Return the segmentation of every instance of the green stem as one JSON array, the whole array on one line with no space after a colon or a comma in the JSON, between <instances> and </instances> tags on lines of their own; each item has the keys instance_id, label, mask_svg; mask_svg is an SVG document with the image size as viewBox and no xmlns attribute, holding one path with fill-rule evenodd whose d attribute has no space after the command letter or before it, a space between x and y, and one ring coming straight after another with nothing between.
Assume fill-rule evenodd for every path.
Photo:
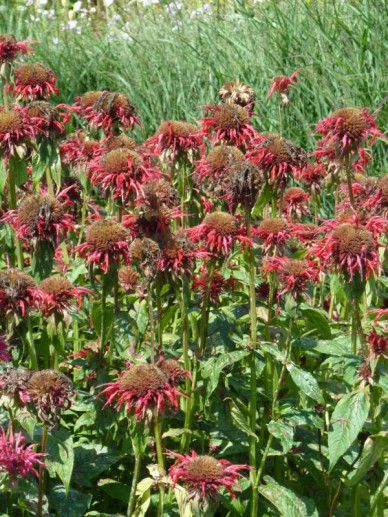
<instances>
[{"instance_id":1,"label":"green stem","mask_svg":"<svg viewBox=\"0 0 388 517\"><path fill-rule=\"evenodd\" d=\"M32 325L31 320L29 316L27 316L27 340L29 352L30 365L32 369L38 369L38 362L37 355L34 342Z\"/></svg>"},{"instance_id":2,"label":"green stem","mask_svg":"<svg viewBox=\"0 0 388 517\"><path fill-rule=\"evenodd\" d=\"M370 515L373 515L376 509L379 502L381 500L383 505L384 503L384 497L383 493L388 481L388 472L385 472L384 476L381 482L372 498L371 502Z\"/></svg>"},{"instance_id":3,"label":"green stem","mask_svg":"<svg viewBox=\"0 0 388 517\"><path fill-rule=\"evenodd\" d=\"M100 330L101 348L100 352L101 358L104 356L105 348L107 337L107 329L106 306L106 302L109 290L109 276L110 271L109 270L105 273L103 273L102 285L101 302L101 326Z\"/></svg>"},{"instance_id":4,"label":"green stem","mask_svg":"<svg viewBox=\"0 0 388 517\"><path fill-rule=\"evenodd\" d=\"M83 189L83 201L81 213L81 218L80 229L78 239L78 245L81 245L84 229L86 225L85 224L88 208L88 204L91 186L91 184L89 178L86 178L85 189Z\"/></svg>"},{"instance_id":5,"label":"green stem","mask_svg":"<svg viewBox=\"0 0 388 517\"><path fill-rule=\"evenodd\" d=\"M8 167L8 172L9 186L8 184L9 192L9 206L11 210L16 210L17 201L16 190L16 181L15 172L12 167ZM16 255L16 259L19 270L23 270L24 265L24 261L21 243L17 236L15 231L14 236L14 240ZM8 163L11 164L10 160Z\"/></svg>"},{"instance_id":6,"label":"green stem","mask_svg":"<svg viewBox=\"0 0 388 517\"><path fill-rule=\"evenodd\" d=\"M46 180L48 191L48 192L52 197L54 194L53 181L51 175L50 167L46 167L45 172Z\"/></svg>"},{"instance_id":7,"label":"green stem","mask_svg":"<svg viewBox=\"0 0 388 517\"><path fill-rule=\"evenodd\" d=\"M160 275L158 274L156 281L155 289L156 293L157 313L157 331L158 349L160 354L162 351L163 343L162 320L162 316L163 312L162 305L161 290L162 284L161 286L162 279Z\"/></svg>"},{"instance_id":8,"label":"green stem","mask_svg":"<svg viewBox=\"0 0 388 517\"><path fill-rule=\"evenodd\" d=\"M36 512L37 517L42 517L43 513L43 499L45 488L45 469L39 466L39 484L38 493L37 514ZM44 454L46 452L47 440L48 431L46 426L44 426L42 435L40 452Z\"/></svg>"},{"instance_id":9,"label":"green stem","mask_svg":"<svg viewBox=\"0 0 388 517\"><path fill-rule=\"evenodd\" d=\"M162 476L165 472L164 456L163 454L162 443L160 429L160 425L158 417L158 412L157 408L154 408L153 422L154 424L154 433L155 443L157 455L157 460L159 469ZM159 491L159 498L158 513L158 517L162 517L163 512L164 489L160 484Z\"/></svg>"},{"instance_id":10,"label":"green stem","mask_svg":"<svg viewBox=\"0 0 388 517\"><path fill-rule=\"evenodd\" d=\"M350 203L352 208L355 209L355 202L353 193L352 188L352 171L350 165L349 155L347 154L345 158L344 159L344 165L346 176L348 188L349 198Z\"/></svg>"},{"instance_id":11,"label":"green stem","mask_svg":"<svg viewBox=\"0 0 388 517\"><path fill-rule=\"evenodd\" d=\"M357 348L358 326L358 302L355 298L352 301L352 309L351 330L351 334L352 352L355 356L357 353Z\"/></svg>"},{"instance_id":12,"label":"green stem","mask_svg":"<svg viewBox=\"0 0 388 517\"><path fill-rule=\"evenodd\" d=\"M133 473L131 486L129 500L127 510L127 517L132 517L135 506L136 496L136 490L140 473L141 463L141 456L135 448L135 461Z\"/></svg>"},{"instance_id":13,"label":"green stem","mask_svg":"<svg viewBox=\"0 0 388 517\"><path fill-rule=\"evenodd\" d=\"M148 288L148 298L149 320L150 333L151 355L151 363L154 364L155 362L155 329L154 314L153 310L152 291L152 285L151 282Z\"/></svg>"}]
</instances>

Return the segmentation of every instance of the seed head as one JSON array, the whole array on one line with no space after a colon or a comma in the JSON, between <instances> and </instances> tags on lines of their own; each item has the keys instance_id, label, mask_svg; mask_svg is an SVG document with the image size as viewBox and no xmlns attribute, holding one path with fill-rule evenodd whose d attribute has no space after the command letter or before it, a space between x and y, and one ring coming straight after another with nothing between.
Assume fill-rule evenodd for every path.
<instances>
[{"instance_id":1,"label":"seed head","mask_svg":"<svg viewBox=\"0 0 388 517\"><path fill-rule=\"evenodd\" d=\"M158 363L158 366L163 373L165 374L168 379L174 382L181 381L187 376L187 373L175 359L165 359Z\"/></svg>"},{"instance_id":2,"label":"seed head","mask_svg":"<svg viewBox=\"0 0 388 517\"><path fill-rule=\"evenodd\" d=\"M169 120L171 121L162 121L159 126L156 132L156 135L163 135L171 131L172 136L186 138L198 132L198 129L194 125L184 121L175 121Z\"/></svg>"},{"instance_id":3,"label":"seed head","mask_svg":"<svg viewBox=\"0 0 388 517\"><path fill-rule=\"evenodd\" d=\"M142 397L146 395L148 391L155 392L162 389L167 382L167 376L158 367L148 364L139 364L135 365L131 365L129 369L124 374L120 379L119 384L121 391L132 391L136 397Z\"/></svg>"},{"instance_id":4,"label":"seed head","mask_svg":"<svg viewBox=\"0 0 388 517\"><path fill-rule=\"evenodd\" d=\"M242 125L250 123L250 118L249 114L246 109L238 105L234 104L224 104L219 110L215 112L214 117L216 124L216 126L222 129L238 129Z\"/></svg>"},{"instance_id":5,"label":"seed head","mask_svg":"<svg viewBox=\"0 0 388 517\"><path fill-rule=\"evenodd\" d=\"M366 251L374 252L375 244L372 233L363 228L356 228L351 224L345 223L338 226L333 232L333 236L338 242L338 248L340 252L352 255L359 255Z\"/></svg>"},{"instance_id":6,"label":"seed head","mask_svg":"<svg viewBox=\"0 0 388 517\"><path fill-rule=\"evenodd\" d=\"M127 292L133 292L138 285L139 281L139 274L134 268L130 266L126 266L119 270L119 279L121 287Z\"/></svg>"},{"instance_id":7,"label":"seed head","mask_svg":"<svg viewBox=\"0 0 388 517\"><path fill-rule=\"evenodd\" d=\"M19 405L28 402L29 398L27 394L27 384L33 372L30 370L23 368L15 368L11 367L6 369L0 373L0 393L10 398Z\"/></svg>"},{"instance_id":8,"label":"seed head","mask_svg":"<svg viewBox=\"0 0 388 517\"><path fill-rule=\"evenodd\" d=\"M40 289L46 293L52 295L56 297L60 297L68 294L68 292L72 290L73 286L70 281L66 278L59 275L55 275L47 278L43 280L40 284Z\"/></svg>"},{"instance_id":9,"label":"seed head","mask_svg":"<svg viewBox=\"0 0 388 517\"><path fill-rule=\"evenodd\" d=\"M108 139L104 144L104 148L107 152L111 151L115 149L123 148L135 151L138 145L133 139L123 134L117 136L113 136Z\"/></svg>"},{"instance_id":10,"label":"seed head","mask_svg":"<svg viewBox=\"0 0 388 517\"><path fill-rule=\"evenodd\" d=\"M12 109L7 111L0 111L0 134L4 132L4 134L17 132L23 130L23 120L19 112Z\"/></svg>"},{"instance_id":11,"label":"seed head","mask_svg":"<svg viewBox=\"0 0 388 517\"><path fill-rule=\"evenodd\" d=\"M97 101L98 101L101 96L103 92L101 91L89 91L79 97L79 103L82 108L84 108L93 107Z\"/></svg>"},{"instance_id":12,"label":"seed head","mask_svg":"<svg viewBox=\"0 0 388 517\"><path fill-rule=\"evenodd\" d=\"M255 102L255 93L253 89L249 86L241 83L237 80L238 81L232 81L225 83L223 87L219 91L219 96L220 100L224 103L233 103L239 105L243 107L248 107L249 109L253 109Z\"/></svg>"},{"instance_id":13,"label":"seed head","mask_svg":"<svg viewBox=\"0 0 388 517\"><path fill-rule=\"evenodd\" d=\"M243 153L235 146L223 145L218 145L207 154L206 160L208 164L210 169L214 172L221 171L229 167L231 163L243 161L244 157Z\"/></svg>"},{"instance_id":14,"label":"seed head","mask_svg":"<svg viewBox=\"0 0 388 517\"><path fill-rule=\"evenodd\" d=\"M115 244L127 240L128 236L127 230L119 223L109 219L95 222L86 230L86 242L100 252L110 251Z\"/></svg>"},{"instance_id":15,"label":"seed head","mask_svg":"<svg viewBox=\"0 0 388 517\"><path fill-rule=\"evenodd\" d=\"M235 233L238 229L238 222L236 218L232 215L226 212L222 212L218 211L207 214L204 219L202 224L206 225L210 228L216 230L217 233L223 235L227 235Z\"/></svg>"}]
</instances>

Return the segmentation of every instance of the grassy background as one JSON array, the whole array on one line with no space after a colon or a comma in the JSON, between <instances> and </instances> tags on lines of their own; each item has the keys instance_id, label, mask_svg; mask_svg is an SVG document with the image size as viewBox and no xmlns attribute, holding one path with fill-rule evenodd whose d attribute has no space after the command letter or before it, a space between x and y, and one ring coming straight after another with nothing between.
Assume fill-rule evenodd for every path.
<instances>
[{"instance_id":1,"label":"grassy background","mask_svg":"<svg viewBox=\"0 0 388 517\"><path fill-rule=\"evenodd\" d=\"M254 86L258 98L256 126L264 131L277 128L277 99L264 100L270 81L274 75L289 74L299 67L303 68L299 83L293 92L291 105L287 108L285 133L297 142L310 148L313 144L312 132L316 122L336 108L347 105L366 106L373 110L386 95L387 15L388 4L383 0L337 1L318 1L288 0L265 2L254 5L244 1L232 3L218 15L196 16L183 9L171 15L162 9L120 11L121 21L93 27L81 22L81 33L62 29L62 20L58 17L50 21L44 16L33 23L15 10L2 10L0 16L0 31L13 33L22 38L35 38L40 41L33 59L44 62L57 73L63 102L71 102L76 95L91 89L119 90L128 94L138 108L146 134L150 134L164 117L193 120L201 116L201 105L215 102L218 89L226 80L237 78ZM378 173L385 172L383 146L380 142L376 147L373 169ZM384 128L387 116L386 106L379 114L378 124Z\"/></svg>"}]
</instances>

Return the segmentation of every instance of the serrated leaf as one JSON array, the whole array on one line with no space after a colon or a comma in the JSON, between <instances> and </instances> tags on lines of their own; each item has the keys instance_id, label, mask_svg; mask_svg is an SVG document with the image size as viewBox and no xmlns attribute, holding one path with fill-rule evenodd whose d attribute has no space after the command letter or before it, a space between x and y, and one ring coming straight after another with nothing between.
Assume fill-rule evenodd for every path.
<instances>
[{"instance_id":1,"label":"serrated leaf","mask_svg":"<svg viewBox=\"0 0 388 517\"><path fill-rule=\"evenodd\" d=\"M92 500L92 495L78 491L74 489L70 489L67 495L64 487L60 485L56 485L50 490L49 499L50 503L56 511L61 517L83 517L86 511L89 507Z\"/></svg>"},{"instance_id":2,"label":"serrated leaf","mask_svg":"<svg viewBox=\"0 0 388 517\"><path fill-rule=\"evenodd\" d=\"M102 490L112 498L119 500L128 505L129 496L130 492L130 486L125 484L126 483L119 482L113 479L100 479L97 484Z\"/></svg>"},{"instance_id":3,"label":"serrated leaf","mask_svg":"<svg viewBox=\"0 0 388 517\"><path fill-rule=\"evenodd\" d=\"M297 387L304 393L311 398L319 403L323 404L324 402L323 396L317 381L314 376L310 373L297 367L292 363L288 363L286 367L289 372L292 379Z\"/></svg>"},{"instance_id":4,"label":"serrated leaf","mask_svg":"<svg viewBox=\"0 0 388 517\"><path fill-rule=\"evenodd\" d=\"M293 427L281 420L273 421L272 419L267 425L268 430L275 438L279 439L283 449L283 453L286 455L293 445L294 431Z\"/></svg>"},{"instance_id":5,"label":"serrated leaf","mask_svg":"<svg viewBox=\"0 0 388 517\"><path fill-rule=\"evenodd\" d=\"M342 397L337 404L331 417L331 424L328 436L328 440L330 467L331 470L340 458L348 449L357 437L363 426L368 415L370 406L369 398L365 391L348 394Z\"/></svg>"},{"instance_id":6,"label":"serrated leaf","mask_svg":"<svg viewBox=\"0 0 388 517\"><path fill-rule=\"evenodd\" d=\"M83 444L74 448L75 461L73 475L73 481L83 486L92 486L92 481L100 474L108 469L120 459L120 455L113 450L99 444Z\"/></svg>"},{"instance_id":7,"label":"serrated leaf","mask_svg":"<svg viewBox=\"0 0 388 517\"><path fill-rule=\"evenodd\" d=\"M201 369L202 377L204 378L208 378L206 393L206 397L209 398L216 388L218 384L220 375L222 371L225 367L240 361L247 356L250 352L243 350L239 350L224 354L216 359L212 358L207 361L202 365Z\"/></svg>"},{"instance_id":8,"label":"serrated leaf","mask_svg":"<svg viewBox=\"0 0 388 517\"><path fill-rule=\"evenodd\" d=\"M264 496L279 512L280 515L284 517L319 517L319 515L314 502L309 498L298 495L290 489L280 485L273 479L269 475L264 477L265 485L261 485L258 489L260 494Z\"/></svg>"},{"instance_id":9,"label":"serrated leaf","mask_svg":"<svg viewBox=\"0 0 388 517\"><path fill-rule=\"evenodd\" d=\"M359 483L371 468L379 459L387 448L388 446L388 432L382 432L378 434L370 436L365 441L361 457L357 465L349 474L346 483L349 486L353 486Z\"/></svg>"},{"instance_id":10,"label":"serrated leaf","mask_svg":"<svg viewBox=\"0 0 388 517\"><path fill-rule=\"evenodd\" d=\"M330 340L319 340L317 345L313 346L313 350L323 354L335 356L344 356L352 354L351 347L351 338L347 336L339 336L334 339Z\"/></svg>"},{"instance_id":11,"label":"serrated leaf","mask_svg":"<svg viewBox=\"0 0 388 517\"><path fill-rule=\"evenodd\" d=\"M305 304L301 304L300 310L305 320L308 327L316 330L319 336L325 339L330 339L331 335L331 330L329 322L324 312L324 311L314 308L312 308Z\"/></svg>"},{"instance_id":12,"label":"serrated leaf","mask_svg":"<svg viewBox=\"0 0 388 517\"><path fill-rule=\"evenodd\" d=\"M67 494L69 489L74 465L73 437L66 431L53 431L49 434L47 442L47 450L48 454L45 463L50 474L52 476L58 475L64 486Z\"/></svg>"}]
</instances>

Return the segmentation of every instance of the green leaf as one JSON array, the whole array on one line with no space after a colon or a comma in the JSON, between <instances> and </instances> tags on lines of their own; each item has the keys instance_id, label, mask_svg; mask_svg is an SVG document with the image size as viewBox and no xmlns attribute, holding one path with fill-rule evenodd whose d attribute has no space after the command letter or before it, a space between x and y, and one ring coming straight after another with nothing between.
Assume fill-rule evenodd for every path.
<instances>
[{"instance_id":1,"label":"green leaf","mask_svg":"<svg viewBox=\"0 0 388 517\"><path fill-rule=\"evenodd\" d=\"M319 403L324 404L324 399L322 393L320 389L317 381L312 374L297 367L292 363L288 363L287 368L293 381L298 388L300 390L308 396Z\"/></svg>"},{"instance_id":2,"label":"green leaf","mask_svg":"<svg viewBox=\"0 0 388 517\"><path fill-rule=\"evenodd\" d=\"M286 455L293 445L294 431L293 427L281 420L273 421L272 419L267 425L268 430L275 438L279 439L283 449L283 453Z\"/></svg>"},{"instance_id":3,"label":"green leaf","mask_svg":"<svg viewBox=\"0 0 388 517\"><path fill-rule=\"evenodd\" d=\"M4 166L4 162L1 158L0 161L0 193L3 194L4 188L7 182L7 172Z\"/></svg>"},{"instance_id":4,"label":"green leaf","mask_svg":"<svg viewBox=\"0 0 388 517\"><path fill-rule=\"evenodd\" d=\"M258 438L256 434L251 431L250 427L249 422L247 417L243 413L239 407L235 403L231 402L231 415L234 425L241 431L247 435L253 437L257 440Z\"/></svg>"},{"instance_id":5,"label":"green leaf","mask_svg":"<svg viewBox=\"0 0 388 517\"><path fill-rule=\"evenodd\" d=\"M252 217L255 218L259 216L260 215L263 208L267 203L269 203L272 198L274 194L273 188L267 183L266 183L261 191L251 212Z\"/></svg>"},{"instance_id":6,"label":"green leaf","mask_svg":"<svg viewBox=\"0 0 388 517\"><path fill-rule=\"evenodd\" d=\"M11 155L8 163L8 167L10 171L12 171L15 177L15 183L18 187L22 185L27 179L27 161L20 158L16 153L15 155Z\"/></svg>"},{"instance_id":7,"label":"green leaf","mask_svg":"<svg viewBox=\"0 0 388 517\"><path fill-rule=\"evenodd\" d=\"M73 470L74 462L73 437L69 432L60 430L62 431L54 431L49 434L47 442L47 449L48 455L45 462L51 477L56 475L60 478L66 490L66 494L68 493Z\"/></svg>"},{"instance_id":8,"label":"green leaf","mask_svg":"<svg viewBox=\"0 0 388 517\"><path fill-rule=\"evenodd\" d=\"M102 490L112 498L122 501L123 503L128 504L129 497L130 491L130 486L112 479L100 479L97 484Z\"/></svg>"},{"instance_id":9,"label":"green leaf","mask_svg":"<svg viewBox=\"0 0 388 517\"><path fill-rule=\"evenodd\" d=\"M49 496L49 501L60 517L83 517L86 511L89 507L92 500L92 495L90 494L80 492L74 489L70 489L68 494L66 494L65 486L57 485L51 489Z\"/></svg>"},{"instance_id":10,"label":"green leaf","mask_svg":"<svg viewBox=\"0 0 388 517\"><path fill-rule=\"evenodd\" d=\"M331 330L329 322L324 312L324 311L314 308L312 308L305 304L301 304L300 310L306 322L306 325L311 329L316 330L319 336L325 339L331 339Z\"/></svg>"},{"instance_id":11,"label":"green leaf","mask_svg":"<svg viewBox=\"0 0 388 517\"><path fill-rule=\"evenodd\" d=\"M46 278L51 275L52 270L55 251L53 246L51 242L45 241L38 239L36 245L33 255L31 263L33 274L38 280L42 280Z\"/></svg>"},{"instance_id":12,"label":"green leaf","mask_svg":"<svg viewBox=\"0 0 388 517\"><path fill-rule=\"evenodd\" d=\"M120 459L120 456L113 450L99 444L83 444L74 448L75 461L73 473L73 482L80 484L82 486L92 486L92 482L100 474L108 469Z\"/></svg>"},{"instance_id":13,"label":"green leaf","mask_svg":"<svg viewBox=\"0 0 388 517\"><path fill-rule=\"evenodd\" d=\"M102 312L101 304L100 302L93 302L91 312L91 317L93 324L94 329L97 335L101 337ZM109 341L112 331L114 319L114 309L112 305L107 305L104 312L105 322L106 327L105 338L105 343Z\"/></svg>"},{"instance_id":14,"label":"green leaf","mask_svg":"<svg viewBox=\"0 0 388 517\"><path fill-rule=\"evenodd\" d=\"M313 350L327 355L340 356L352 355L351 346L351 338L347 336L339 336L334 339L330 340L319 340L317 345L313 347Z\"/></svg>"},{"instance_id":15,"label":"green leaf","mask_svg":"<svg viewBox=\"0 0 388 517\"><path fill-rule=\"evenodd\" d=\"M258 489L260 494L264 496L279 512L280 515L284 517L320 517L314 503L311 499L296 494L292 490L280 485L269 476L264 476L265 485L261 485Z\"/></svg>"},{"instance_id":16,"label":"green leaf","mask_svg":"<svg viewBox=\"0 0 388 517\"><path fill-rule=\"evenodd\" d=\"M242 360L244 358L250 353L244 350L238 350L236 351L224 354L216 359L212 358L207 361L202 365L201 369L202 377L209 379L207 385L206 393L206 397L209 398L218 385L219 379L221 373L224 368Z\"/></svg>"},{"instance_id":17,"label":"green leaf","mask_svg":"<svg viewBox=\"0 0 388 517\"><path fill-rule=\"evenodd\" d=\"M328 436L328 442L330 466L330 471L334 466L338 460L348 449L356 438L358 434L361 430L368 415L370 404L369 397L365 391L345 395L338 402L331 417L331 425Z\"/></svg>"},{"instance_id":18,"label":"green leaf","mask_svg":"<svg viewBox=\"0 0 388 517\"><path fill-rule=\"evenodd\" d=\"M361 457L356 467L349 474L346 483L349 486L353 486L359 483L370 469L379 459L387 448L388 446L388 432L382 432L378 434L370 436L365 441Z\"/></svg>"}]
</instances>

